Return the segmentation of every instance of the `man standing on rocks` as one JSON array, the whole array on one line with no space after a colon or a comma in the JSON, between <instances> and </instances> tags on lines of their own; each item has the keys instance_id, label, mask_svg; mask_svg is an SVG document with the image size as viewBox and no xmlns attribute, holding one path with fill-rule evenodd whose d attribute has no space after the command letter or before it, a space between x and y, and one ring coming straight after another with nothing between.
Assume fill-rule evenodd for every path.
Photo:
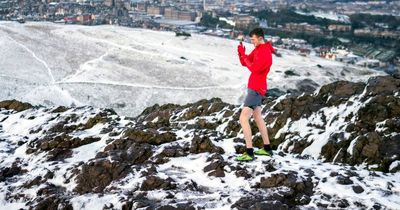
<instances>
[{"instance_id":1,"label":"man standing on rocks","mask_svg":"<svg viewBox=\"0 0 400 210\"><path fill-rule=\"evenodd\" d=\"M265 42L264 37L264 31L260 28L255 28L250 33L251 42L256 48L248 55L245 54L245 48L241 42L238 46L238 53L241 64L249 69L251 72L248 82L247 93L240 116L240 122L243 132L246 144L246 152L239 156L237 156L235 160L240 161L249 161L254 160L254 155L259 155L272 156L272 152L267 130L261 111L261 107L262 99L267 90L267 80L266 78L272 64L272 55L275 51L270 42ZM264 147L254 152L253 153L252 136L249 120L252 114L263 139Z\"/></svg>"}]
</instances>

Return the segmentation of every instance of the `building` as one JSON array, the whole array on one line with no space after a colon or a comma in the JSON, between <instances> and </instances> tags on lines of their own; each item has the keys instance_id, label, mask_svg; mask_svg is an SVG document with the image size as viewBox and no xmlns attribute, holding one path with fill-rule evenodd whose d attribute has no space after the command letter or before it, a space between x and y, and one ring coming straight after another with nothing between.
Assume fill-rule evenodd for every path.
<instances>
[{"instance_id":1,"label":"building","mask_svg":"<svg viewBox=\"0 0 400 210\"><path fill-rule=\"evenodd\" d=\"M347 31L351 31L352 29L351 25L346 25L336 24L332 24L328 26L328 30L331 31L343 31L343 32Z\"/></svg>"},{"instance_id":2,"label":"building","mask_svg":"<svg viewBox=\"0 0 400 210\"><path fill-rule=\"evenodd\" d=\"M80 23L81 24L90 24L94 18L95 17L91 15L93 14L83 14L76 16L76 21Z\"/></svg>"},{"instance_id":3,"label":"building","mask_svg":"<svg viewBox=\"0 0 400 210\"><path fill-rule=\"evenodd\" d=\"M196 13L195 12L187 11L179 11L178 14L178 19L181 20L194 21L196 17Z\"/></svg>"},{"instance_id":4,"label":"building","mask_svg":"<svg viewBox=\"0 0 400 210\"><path fill-rule=\"evenodd\" d=\"M363 59L365 60L361 60L356 63L356 65L364 67L373 68L375 68L380 67L380 63L381 64L379 60L373 59Z\"/></svg>"},{"instance_id":5,"label":"building","mask_svg":"<svg viewBox=\"0 0 400 210\"><path fill-rule=\"evenodd\" d=\"M139 11L143 12L147 12L148 2L146 1L144 2L138 2L137 5L136 10Z\"/></svg>"},{"instance_id":6,"label":"building","mask_svg":"<svg viewBox=\"0 0 400 210\"><path fill-rule=\"evenodd\" d=\"M254 28L259 26L258 20L253 16L247 15L238 15L234 17L235 27L238 29Z\"/></svg>"},{"instance_id":7,"label":"building","mask_svg":"<svg viewBox=\"0 0 400 210\"><path fill-rule=\"evenodd\" d=\"M395 31L382 30L376 29L366 28L362 28L364 29L356 29L354 30L354 34L358 36L370 36L375 37L392 38L396 39L400 38L400 33Z\"/></svg>"},{"instance_id":8,"label":"building","mask_svg":"<svg viewBox=\"0 0 400 210\"><path fill-rule=\"evenodd\" d=\"M164 8L163 6L159 6L151 5L147 7L147 13L150 15L164 15Z\"/></svg>"},{"instance_id":9,"label":"building","mask_svg":"<svg viewBox=\"0 0 400 210\"><path fill-rule=\"evenodd\" d=\"M382 62L382 63L386 63L394 61L396 57L396 53L394 50L390 50L383 48L377 48L372 45L364 44L360 44L353 47L352 48L352 52L353 50L354 54L359 56L364 57L371 59L376 59Z\"/></svg>"},{"instance_id":10,"label":"building","mask_svg":"<svg viewBox=\"0 0 400 210\"><path fill-rule=\"evenodd\" d=\"M71 16L64 17L64 21L67 23L72 24L74 24L78 22L77 16L75 15Z\"/></svg>"},{"instance_id":11,"label":"building","mask_svg":"<svg viewBox=\"0 0 400 210\"><path fill-rule=\"evenodd\" d=\"M167 19L178 19L178 14L177 10L172 7L167 7L166 9L165 7L164 13L164 17Z\"/></svg>"},{"instance_id":12,"label":"building","mask_svg":"<svg viewBox=\"0 0 400 210\"><path fill-rule=\"evenodd\" d=\"M307 23L286 23L285 25L285 29L291 31L306 32L313 33L317 33L322 34L323 32L320 26L318 25L311 25Z\"/></svg>"},{"instance_id":13,"label":"building","mask_svg":"<svg viewBox=\"0 0 400 210\"><path fill-rule=\"evenodd\" d=\"M196 17L197 17L197 13L196 12L188 11L182 11L177 9L173 7L166 7L164 10L164 17L167 19L179 20L186 21L195 21Z\"/></svg>"}]
</instances>

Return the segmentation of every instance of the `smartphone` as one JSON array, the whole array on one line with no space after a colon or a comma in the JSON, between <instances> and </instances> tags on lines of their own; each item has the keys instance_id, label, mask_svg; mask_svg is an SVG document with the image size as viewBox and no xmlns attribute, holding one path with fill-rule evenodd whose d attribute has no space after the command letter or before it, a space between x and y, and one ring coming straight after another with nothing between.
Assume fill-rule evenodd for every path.
<instances>
[{"instance_id":1,"label":"smartphone","mask_svg":"<svg viewBox=\"0 0 400 210\"><path fill-rule=\"evenodd\" d=\"M244 38L242 34L239 39L240 41L240 45L242 45L242 43L244 40Z\"/></svg>"}]
</instances>

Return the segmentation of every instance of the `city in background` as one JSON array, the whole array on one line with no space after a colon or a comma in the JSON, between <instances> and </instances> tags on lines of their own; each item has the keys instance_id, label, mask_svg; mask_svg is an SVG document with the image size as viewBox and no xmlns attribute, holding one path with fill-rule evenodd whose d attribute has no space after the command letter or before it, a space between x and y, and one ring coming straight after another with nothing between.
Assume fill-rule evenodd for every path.
<instances>
[{"instance_id":1,"label":"city in background","mask_svg":"<svg viewBox=\"0 0 400 210\"><path fill-rule=\"evenodd\" d=\"M233 39L237 39L247 34L253 28L258 26L265 29L267 39L273 42L274 46L295 50L301 55L315 54L325 58L347 63L381 70L390 74L398 72L400 67L400 1L343 1L329 0L323 1L311 0L307 1L293 0L219 0L215 1L205 0L162 0L158 1L100 0L55 1L49 0L1 0L0 5L0 20L11 20L18 21L22 24L26 21L49 21L65 24L78 24L89 25L112 24L130 27L149 28L147 29L176 31L177 35L188 36L192 33L199 33ZM249 37L245 36L247 42Z\"/></svg>"}]
</instances>

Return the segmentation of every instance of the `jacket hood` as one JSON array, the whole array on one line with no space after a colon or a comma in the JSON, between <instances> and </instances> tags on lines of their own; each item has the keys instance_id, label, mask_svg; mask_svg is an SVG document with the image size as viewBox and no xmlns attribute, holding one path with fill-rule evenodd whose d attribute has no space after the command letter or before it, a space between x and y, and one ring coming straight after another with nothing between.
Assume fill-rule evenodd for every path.
<instances>
[{"instance_id":1,"label":"jacket hood","mask_svg":"<svg viewBox=\"0 0 400 210\"><path fill-rule=\"evenodd\" d=\"M269 41L265 43L266 47L270 49L271 53L275 53L275 50L272 45L271 42L270 43Z\"/></svg>"}]
</instances>

